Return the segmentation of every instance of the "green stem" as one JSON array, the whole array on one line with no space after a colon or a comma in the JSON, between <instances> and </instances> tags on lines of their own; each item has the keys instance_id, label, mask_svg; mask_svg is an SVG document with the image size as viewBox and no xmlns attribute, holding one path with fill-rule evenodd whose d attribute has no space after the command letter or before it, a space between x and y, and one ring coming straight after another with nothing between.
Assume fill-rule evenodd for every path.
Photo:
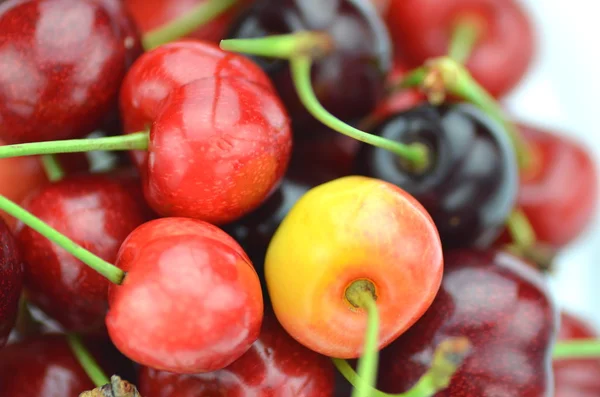
<instances>
[{"instance_id":1,"label":"green stem","mask_svg":"<svg viewBox=\"0 0 600 397\"><path fill-rule=\"evenodd\" d=\"M24 209L2 195L0 195L0 209L6 212L65 250L83 262L115 284L121 284L125 274L122 270L90 252L79 245Z\"/></svg>"},{"instance_id":2,"label":"green stem","mask_svg":"<svg viewBox=\"0 0 600 397\"><path fill-rule=\"evenodd\" d=\"M555 344L553 354L553 359L569 359L600 358L600 340L596 339L562 341Z\"/></svg>"},{"instance_id":3,"label":"green stem","mask_svg":"<svg viewBox=\"0 0 600 397\"><path fill-rule=\"evenodd\" d=\"M284 59L290 59L297 56L304 55L309 56L313 59L327 54L334 50L332 38L325 33L305 31L290 34L274 35L259 38L222 40L220 43L220 48L226 51L249 54L266 57Z\"/></svg>"},{"instance_id":4,"label":"green stem","mask_svg":"<svg viewBox=\"0 0 600 397\"><path fill-rule=\"evenodd\" d=\"M513 241L519 249L527 249L534 246L536 242L536 235L527 217L522 210L515 209L509 216L507 222L507 226Z\"/></svg>"},{"instance_id":5,"label":"green stem","mask_svg":"<svg viewBox=\"0 0 600 397\"><path fill-rule=\"evenodd\" d=\"M142 43L145 49L149 50L187 35L193 32L207 23L213 20L225 12L236 4L238 0L206 0L185 13L180 17L156 29L145 34L142 38Z\"/></svg>"},{"instance_id":6,"label":"green stem","mask_svg":"<svg viewBox=\"0 0 600 397\"><path fill-rule=\"evenodd\" d=\"M56 182L60 180L64 177L64 171L62 167L55 156L50 154L41 156L43 166L48 178L52 182Z\"/></svg>"},{"instance_id":7,"label":"green stem","mask_svg":"<svg viewBox=\"0 0 600 397\"><path fill-rule=\"evenodd\" d=\"M363 293L359 301L359 305L364 308L367 312L368 317L367 322L367 328L365 336L365 342L363 355L358 362L357 369L360 380L357 386L354 390L351 397L369 397L376 382L378 362L378 347L379 325L379 316L377 306L374 299L370 293Z\"/></svg>"},{"instance_id":8,"label":"green stem","mask_svg":"<svg viewBox=\"0 0 600 397\"><path fill-rule=\"evenodd\" d=\"M101 150L109 151L124 150L147 150L148 146L148 131L111 137L66 140L30 143L0 146L0 158L16 157L34 155L42 155L62 153L66 153L85 152Z\"/></svg>"},{"instance_id":9,"label":"green stem","mask_svg":"<svg viewBox=\"0 0 600 397\"><path fill-rule=\"evenodd\" d=\"M477 20L472 17L464 17L458 21L454 27L452 36L450 41L448 53L449 57L462 64L466 63L481 35L481 25Z\"/></svg>"},{"instance_id":10,"label":"green stem","mask_svg":"<svg viewBox=\"0 0 600 397\"><path fill-rule=\"evenodd\" d=\"M72 350L83 369L96 386L99 387L110 383L109 379L89 352L81 341L79 337L73 334L68 334L67 337L68 342Z\"/></svg>"}]
</instances>

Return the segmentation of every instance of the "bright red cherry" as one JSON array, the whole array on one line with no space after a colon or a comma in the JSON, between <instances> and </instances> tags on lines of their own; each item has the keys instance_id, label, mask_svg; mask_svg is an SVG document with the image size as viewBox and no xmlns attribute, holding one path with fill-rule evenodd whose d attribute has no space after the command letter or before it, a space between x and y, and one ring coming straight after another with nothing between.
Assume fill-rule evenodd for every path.
<instances>
[{"instance_id":1,"label":"bright red cherry","mask_svg":"<svg viewBox=\"0 0 600 397\"><path fill-rule=\"evenodd\" d=\"M126 67L126 51L123 38L117 24L112 20L110 14L100 2L88 0L8 0L0 5L0 83L0 138L8 143L40 141L78 137L94 130L115 102Z\"/></svg>"},{"instance_id":2,"label":"bright red cherry","mask_svg":"<svg viewBox=\"0 0 600 397\"><path fill-rule=\"evenodd\" d=\"M163 106L151 129L147 170L143 173L145 197L152 208L160 214L166 216L181 216L201 219L217 225L235 220L259 206L282 178L287 167L291 150L291 134L289 118L279 99L272 91L245 79L214 77L194 81L173 91Z\"/></svg>"},{"instance_id":3,"label":"bright red cherry","mask_svg":"<svg viewBox=\"0 0 600 397\"><path fill-rule=\"evenodd\" d=\"M121 244L132 231L146 220L144 212L128 189L122 184L100 175L81 175L66 178L56 183L46 185L26 198L23 207L36 216L90 251L108 261L114 261ZM16 229L16 235L25 255L26 267L25 284L30 301L62 324L67 329L80 332L90 332L102 327L108 304L107 300L108 280L65 251L28 227L19 222Z\"/></svg>"},{"instance_id":4,"label":"bright red cherry","mask_svg":"<svg viewBox=\"0 0 600 397\"><path fill-rule=\"evenodd\" d=\"M259 279L248 257L235 240L218 228L205 222L184 218L162 218L141 225L124 241L115 264L127 273L122 285L110 285L109 290L109 311L106 318L106 324L112 341L121 352L134 361L146 366L177 373L194 373L214 371L226 367L245 353L259 336L263 313L263 301Z\"/></svg>"},{"instance_id":5,"label":"bright red cherry","mask_svg":"<svg viewBox=\"0 0 600 397\"><path fill-rule=\"evenodd\" d=\"M215 372L200 374L175 374L146 367L141 367L138 384L141 395L155 397L195 397L199 396L228 397L287 397L291 396L314 397L332 397L334 389L334 370L331 360L302 346L287 334L272 315L265 316L259 338L245 354L226 368Z\"/></svg>"},{"instance_id":6,"label":"bright red cherry","mask_svg":"<svg viewBox=\"0 0 600 397\"><path fill-rule=\"evenodd\" d=\"M478 40L466 65L475 78L479 82L493 95L499 97L511 90L523 77L532 61L535 48L534 32L530 22L521 6L514 0L392 0L387 12L387 23L397 51L412 62L412 66L419 66L429 58L447 55L452 32L456 24L466 20L477 25L480 31Z\"/></svg>"},{"instance_id":7,"label":"bright red cherry","mask_svg":"<svg viewBox=\"0 0 600 397\"><path fill-rule=\"evenodd\" d=\"M18 249L17 244L6 223L0 219L0 349L4 346L15 322L17 316L19 299L20 298L23 281L24 268L21 254Z\"/></svg>"},{"instance_id":8,"label":"bright red cherry","mask_svg":"<svg viewBox=\"0 0 600 397\"><path fill-rule=\"evenodd\" d=\"M270 81L266 74L255 64L247 58L240 55L223 51L217 46L211 43L194 40L182 40L163 45L146 53L137 60L126 76L120 94L120 105L125 133L131 133L146 130L155 121L164 100L173 90L193 81L199 79L211 77L238 77L261 85L269 89L273 89ZM134 154L134 160L138 166L142 167L147 157L147 152L137 150ZM144 8L149 6L144 0ZM172 2L162 2L166 5Z\"/></svg>"}]
</instances>

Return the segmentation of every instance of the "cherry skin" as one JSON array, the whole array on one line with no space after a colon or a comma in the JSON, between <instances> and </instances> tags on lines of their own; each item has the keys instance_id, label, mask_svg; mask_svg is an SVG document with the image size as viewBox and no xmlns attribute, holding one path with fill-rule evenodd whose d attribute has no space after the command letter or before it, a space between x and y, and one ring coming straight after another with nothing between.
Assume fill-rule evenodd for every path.
<instances>
[{"instance_id":1,"label":"cherry skin","mask_svg":"<svg viewBox=\"0 0 600 397\"><path fill-rule=\"evenodd\" d=\"M10 0L0 4L0 56L3 66L0 72L0 138L8 143L44 141L79 137L93 131L115 102L120 84L125 74L126 54L122 36L101 3L85 0Z\"/></svg>"},{"instance_id":2,"label":"cherry skin","mask_svg":"<svg viewBox=\"0 0 600 397\"><path fill-rule=\"evenodd\" d=\"M140 371L138 386L141 395L156 397L195 397L199 396L248 397L285 397L292 396L315 397L329 397L333 395L334 383L334 370L331 360L312 351L301 345L288 335L277 322L273 315L267 314L264 319L259 338L244 355L227 367L219 371L203 374L182 375L161 371L143 366Z\"/></svg>"},{"instance_id":3,"label":"cherry skin","mask_svg":"<svg viewBox=\"0 0 600 397\"><path fill-rule=\"evenodd\" d=\"M257 208L277 185L283 176L287 167L291 150L291 134L288 116L276 95L271 91L244 79L215 77L195 81L179 88L171 93L152 126L150 137L149 157L147 171L143 173L145 197L152 208L162 216L181 216L200 219L217 225L233 221Z\"/></svg>"},{"instance_id":4,"label":"cherry skin","mask_svg":"<svg viewBox=\"0 0 600 397\"><path fill-rule=\"evenodd\" d=\"M514 151L504 131L479 110L469 104L451 104L437 107L425 105L394 115L375 127L373 133L389 139L406 143L419 142L428 146L433 161L430 169L421 174L405 167L392 152L364 144L357 158L357 171L361 174L385 180L395 184L414 196L427 210L433 218L445 247L488 247L498 236L516 200L518 185L518 174Z\"/></svg>"},{"instance_id":5,"label":"cherry skin","mask_svg":"<svg viewBox=\"0 0 600 397\"><path fill-rule=\"evenodd\" d=\"M66 178L56 183L47 185L28 196L23 203L24 208L85 248L108 261L114 261L121 244L134 229L145 221L145 217L134 197L122 184L101 175L79 175ZM80 332L92 332L102 328L108 304L107 299L108 281L86 265L22 223L17 223L16 236L23 250L26 262L25 283L29 300L59 322L68 330Z\"/></svg>"},{"instance_id":6,"label":"cherry skin","mask_svg":"<svg viewBox=\"0 0 600 397\"><path fill-rule=\"evenodd\" d=\"M304 195L290 211L277 230L269 246L265 263L265 271L268 290L278 320L290 335L310 349L331 357L344 358L358 358L362 352L366 327L366 312L353 306L347 297L348 289L356 282L370 282L369 290L376 295L376 303L381 316L379 348L386 346L412 325L427 309L433 300L440 284L443 270L442 251L438 234L430 217L418 202L401 189L384 181L358 176L348 176L317 186Z\"/></svg>"},{"instance_id":7,"label":"cherry skin","mask_svg":"<svg viewBox=\"0 0 600 397\"><path fill-rule=\"evenodd\" d=\"M235 22L227 38L247 38L262 37L267 35L292 33L304 30L314 30L330 34L334 42L334 52L314 63L312 70L312 84L320 102L329 112L346 122L356 121L369 113L383 96L385 79L391 66L391 46L389 36L382 20L369 0L332 0L325 3L316 1L310 2L295 0L259 0ZM289 68L285 61L269 60L254 57L272 79L294 123L294 131L302 135L309 132L321 124L309 114L300 102L292 81Z\"/></svg>"},{"instance_id":8,"label":"cherry skin","mask_svg":"<svg viewBox=\"0 0 600 397\"><path fill-rule=\"evenodd\" d=\"M0 218L0 349L5 345L16 320L21 292L23 283L24 271L24 267L21 253L14 238L5 222Z\"/></svg>"},{"instance_id":9,"label":"cherry skin","mask_svg":"<svg viewBox=\"0 0 600 397\"><path fill-rule=\"evenodd\" d=\"M555 397L592 397L600 395L600 360L596 359L565 359L563 360L554 360L553 365L555 384ZM588 323L568 313L561 312L561 324L558 335L558 340L590 339L599 337L597 333Z\"/></svg>"},{"instance_id":10,"label":"cherry skin","mask_svg":"<svg viewBox=\"0 0 600 397\"><path fill-rule=\"evenodd\" d=\"M142 55L128 72L123 82L120 94L120 108L125 132L130 133L142 131L150 127L156 118L166 97L174 90L195 80L211 77L236 77L257 83L269 89L273 89L270 80L262 70L251 61L240 55L223 51L216 45L206 42L195 40L181 40L163 45ZM143 170L147 157L147 151L134 151L133 156L134 162Z\"/></svg>"},{"instance_id":11,"label":"cherry skin","mask_svg":"<svg viewBox=\"0 0 600 397\"><path fill-rule=\"evenodd\" d=\"M453 377L448 388L436 394L436 397L458 396L469 397L492 396L547 397L552 392L551 357L554 339L557 329L557 317L553 303L543 277L519 258L500 251L478 251L464 250L450 252L445 255L445 265L443 282L436 299L424 316L403 335L381 353L380 389L386 392L397 393L408 390L429 368L432 352L441 341L452 336L467 336L472 344L473 350Z\"/></svg>"},{"instance_id":12,"label":"cherry skin","mask_svg":"<svg viewBox=\"0 0 600 397\"><path fill-rule=\"evenodd\" d=\"M397 50L416 67L421 65L429 58L447 55L450 40L456 23L465 18L475 22L481 31L479 40L475 45L466 65L473 77L493 95L500 98L516 86L525 74L532 61L535 49L534 30L525 12L516 0L393 0L388 7L387 23Z\"/></svg>"},{"instance_id":13,"label":"cherry skin","mask_svg":"<svg viewBox=\"0 0 600 397\"><path fill-rule=\"evenodd\" d=\"M251 262L240 246L228 235L217 227L202 221L183 218L162 218L144 224L131 233L122 245L115 264L127 273L122 285L110 285L109 290L109 311L106 317L106 324L112 341L121 352L134 361L153 368L178 373L197 373L214 371L226 367L245 353L259 336L263 314L263 303L260 282Z\"/></svg>"}]
</instances>

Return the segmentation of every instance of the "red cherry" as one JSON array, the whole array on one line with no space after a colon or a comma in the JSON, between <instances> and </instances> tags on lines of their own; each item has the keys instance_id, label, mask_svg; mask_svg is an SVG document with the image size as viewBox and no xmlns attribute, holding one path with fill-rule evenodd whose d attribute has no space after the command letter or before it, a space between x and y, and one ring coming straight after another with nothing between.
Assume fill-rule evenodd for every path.
<instances>
[{"instance_id":1,"label":"red cherry","mask_svg":"<svg viewBox=\"0 0 600 397\"><path fill-rule=\"evenodd\" d=\"M600 360L596 359L565 360L555 360L553 364L555 383L555 397L597 397L600 393ZM558 340L564 340L597 338L598 334L590 325L578 318L570 314L563 312L561 315L561 325L558 336Z\"/></svg>"},{"instance_id":2,"label":"red cherry","mask_svg":"<svg viewBox=\"0 0 600 397\"><path fill-rule=\"evenodd\" d=\"M520 130L532 154L532 167L521 175L518 203L528 218L539 240L557 248L564 246L576 238L586 227L593 217L598 199L598 176L593 159L584 147L569 138L534 127L520 124Z\"/></svg>"},{"instance_id":3,"label":"red cherry","mask_svg":"<svg viewBox=\"0 0 600 397\"><path fill-rule=\"evenodd\" d=\"M397 51L411 61L413 66L419 66L429 58L447 55L454 25L464 18L475 20L482 31L467 64L468 68L476 80L482 84L492 95L499 97L511 90L521 79L526 72L532 60L535 47L533 28L522 7L514 0L392 0L388 10L387 23Z\"/></svg>"},{"instance_id":4,"label":"red cherry","mask_svg":"<svg viewBox=\"0 0 600 397\"><path fill-rule=\"evenodd\" d=\"M184 40L166 44L146 53L137 60L125 77L120 95L120 104L125 133L139 132L146 129L153 123L157 116L164 99L175 89L194 80L210 77L239 77L254 82L272 90L272 85L269 79L261 69L249 59L240 55L223 51L216 45L205 42L193 40ZM134 154L134 162L142 168L147 156L147 152L137 150ZM145 8L148 2L144 0ZM166 5L171 2L162 2Z\"/></svg>"},{"instance_id":5,"label":"red cherry","mask_svg":"<svg viewBox=\"0 0 600 397\"><path fill-rule=\"evenodd\" d=\"M263 303L260 282L251 262L240 246L228 235L218 228L202 221L183 218L163 218L146 223L135 230L123 243L115 264L127 273L122 285L110 285L109 290L109 311L106 318L106 324L112 341L123 354L142 365L177 373L193 373L213 371L224 368L244 354L258 337L263 315Z\"/></svg>"},{"instance_id":6,"label":"red cherry","mask_svg":"<svg viewBox=\"0 0 600 397\"><path fill-rule=\"evenodd\" d=\"M291 135L289 119L280 101L272 91L243 79L217 77L197 80L172 92L155 121L150 132L149 157L147 170L143 176L145 180L144 189L146 198L151 207L161 215L190 217L218 224L234 221L259 206L282 178L287 166L291 150Z\"/></svg>"},{"instance_id":7,"label":"red cherry","mask_svg":"<svg viewBox=\"0 0 600 397\"><path fill-rule=\"evenodd\" d=\"M199 396L256 397L260 396L279 397L299 396L306 397L329 397L333 395L334 383L334 370L331 360L312 351L299 344L284 331L272 314L266 314L264 320L259 338L245 354L226 368L215 372L189 375L175 374L146 367L141 367L138 384L141 395L156 397L194 397Z\"/></svg>"},{"instance_id":8,"label":"red cherry","mask_svg":"<svg viewBox=\"0 0 600 397\"><path fill-rule=\"evenodd\" d=\"M125 72L125 49L122 38L106 10L98 3L86 0L8 0L0 5L0 58L3 66L0 71L0 138L9 143L40 141L78 137L94 130L115 102L119 87Z\"/></svg>"},{"instance_id":9,"label":"red cherry","mask_svg":"<svg viewBox=\"0 0 600 397\"><path fill-rule=\"evenodd\" d=\"M17 244L4 221L0 218L0 349L4 346L13 327L17 316L19 299L20 298L23 281L24 268L21 254L18 250Z\"/></svg>"},{"instance_id":10,"label":"red cherry","mask_svg":"<svg viewBox=\"0 0 600 397\"><path fill-rule=\"evenodd\" d=\"M108 261L114 261L121 244L130 233L145 220L144 215L131 193L121 184L100 175L80 175L66 178L56 183L49 184L29 196L23 204L24 208L93 253ZM102 326L107 307L108 280L71 255L28 227L19 222L16 229L16 235L25 255L26 267L25 283L30 301L70 330L81 332L95 331Z\"/></svg>"}]
</instances>

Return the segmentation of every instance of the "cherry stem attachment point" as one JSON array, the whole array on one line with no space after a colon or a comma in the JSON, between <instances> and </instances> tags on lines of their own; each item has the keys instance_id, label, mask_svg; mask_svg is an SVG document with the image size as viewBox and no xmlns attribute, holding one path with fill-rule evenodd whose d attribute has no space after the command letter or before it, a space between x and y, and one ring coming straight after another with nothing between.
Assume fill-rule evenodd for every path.
<instances>
[{"instance_id":1,"label":"cherry stem attachment point","mask_svg":"<svg viewBox=\"0 0 600 397\"><path fill-rule=\"evenodd\" d=\"M63 153L69 153L86 152L102 150L107 151L147 150L149 142L148 131L126 134L126 135L97 138L79 139L52 141L28 143L0 146L0 158L4 158L35 155L43 155Z\"/></svg>"},{"instance_id":2,"label":"cherry stem attachment point","mask_svg":"<svg viewBox=\"0 0 600 397\"><path fill-rule=\"evenodd\" d=\"M200 3L190 10L187 11L180 17L143 35L142 42L144 49L150 50L166 43L176 40L189 34L218 17L238 3L238 0L207 0Z\"/></svg>"},{"instance_id":3,"label":"cherry stem attachment point","mask_svg":"<svg viewBox=\"0 0 600 397\"><path fill-rule=\"evenodd\" d=\"M125 275L123 271L117 267L111 264L82 247L38 218L26 210L0 194L0 210L4 211L31 228L75 257L80 260L115 284L121 284Z\"/></svg>"},{"instance_id":4,"label":"cherry stem attachment point","mask_svg":"<svg viewBox=\"0 0 600 397\"><path fill-rule=\"evenodd\" d=\"M141 397L136 387L132 384L122 379L117 375L113 375L110 380L110 382L94 389L93 390L84 392L79 395L79 397Z\"/></svg>"},{"instance_id":5,"label":"cherry stem attachment point","mask_svg":"<svg viewBox=\"0 0 600 397\"><path fill-rule=\"evenodd\" d=\"M561 341L556 343L553 352L553 359L557 360L564 359L575 359L596 358L600 358L600 339L576 339L578 340Z\"/></svg>"},{"instance_id":6,"label":"cherry stem attachment point","mask_svg":"<svg viewBox=\"0 0 600 397\"><path fill-rule=\"evenodd\" d=\"M108 378L77 335L73 334L68 334L67 339L71 349L82 367L94 384L98 387L110 383Z\"/></svg>"},{"instance_id":7,"label":"cherry stem attachment point","mask_svg":"<svg viewBox=\"0 0 600 397\"><path fill-rule=\"evenodd\" d=\"M41 156L41 160L45 171L48 178L50 182L56 182L60 180L64 177L64 171L57 159L54 155L49 154Z\"/></svg>"},{"instance_id":8,"label":"cherry stem attachment point","mask_svg":"<svg viewBox=\"0 0 600 397\"><path fill-rule=\"evenodd\" d=\"M473 50L481 36L481 24L477 18L466 16L458 19L454 27L450 41L448 53L449 57L462 64L466 63Z\"/></svg>"}]
</instances>

